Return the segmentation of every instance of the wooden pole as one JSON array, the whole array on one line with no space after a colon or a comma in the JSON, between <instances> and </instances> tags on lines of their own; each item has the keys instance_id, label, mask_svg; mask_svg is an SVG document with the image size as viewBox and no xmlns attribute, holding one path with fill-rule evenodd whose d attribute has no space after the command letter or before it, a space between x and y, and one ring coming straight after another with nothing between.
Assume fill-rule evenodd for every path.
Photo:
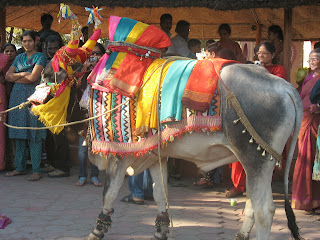
<instances>
[{"instance_id":1,"label":"wooden pole","mask_svg":"<svg viewBox=\"0 0 320 240\"><path fill-rule=\"evenodd\" d=\"M255 46L259 45L261 43L262 33L262 26L261 24L257 24L256 35L256 42Z\"/></svg>"},{"instance_id":2,"label":"wooden pole","mask_svg":"<svg viewBox=\"0 0 320 240\"><path fill-rule=\"evenodd\" d=\"M6 42L6 29L5 31L6 27L6 9L4 7L0 7L0 34L1 38L0 47L2 47Z\"/></svg>"},{"instance_id":3,"label":"wooden pole","mask_svg":"<svg viewBox=\"0 0 320 240\"><path fill-rule=\"evenodd\" d=\"M291 51L292 31L292 8L285 8L284 11L284 33L283 52L283 64L287 72L287 81L290 82L291 62Z\"/></svg>"}]
</instances>

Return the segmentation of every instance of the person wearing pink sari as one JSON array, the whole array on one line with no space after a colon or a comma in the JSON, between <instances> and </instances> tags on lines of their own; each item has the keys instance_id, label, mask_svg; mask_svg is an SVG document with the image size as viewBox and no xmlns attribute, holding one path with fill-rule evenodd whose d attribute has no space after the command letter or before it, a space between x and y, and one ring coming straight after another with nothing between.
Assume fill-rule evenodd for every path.
<instances>
[{"instance_id":1,"label":"person wearing pink sari","mask_svg":"<svg viewBox=\"0 0 320 240\"><path fill-rule=\"evenodd\" d=\"M320 119L320 108L315 104L311 104L309 97L312 89L315 84L320 78L320 49L311 50L309 57L309 63L311 72L304 80L300 94L303 106L303 117L298 142L299 151L297 160L295 166L293 178L292 193L292 208L297 209L311 211L317 211L320 207L320 181L312 181L312 171L315 157L317 133Z\"/></svg>"},{"instance_id":2,"label":"person wearing pink sari","mask_svg":"<svg viewBox=\"0 0 320 240\"><path fill-rule=\"evenodd\" d=\"M7 106L6 88L4 83L5 81L5 74L9 67L9 56L8 56L4 54L0 53L0 112L6 110ZM6 113L0 114L0 115L0 165L0 170L3 170L5 167L5 149L6 131L6 127L1 123L6 121Z\"/></svg>"}]
</instances>

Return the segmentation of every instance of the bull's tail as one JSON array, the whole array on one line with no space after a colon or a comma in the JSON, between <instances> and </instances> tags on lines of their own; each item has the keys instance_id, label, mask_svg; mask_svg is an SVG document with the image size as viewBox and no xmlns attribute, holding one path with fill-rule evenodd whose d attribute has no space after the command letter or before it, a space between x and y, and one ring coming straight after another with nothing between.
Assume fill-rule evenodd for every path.
<instances>
[{"instance_id":1,"label":"bull's tail","mask_svg":"<svg viewBox=\"0 0 320 240\"><path fill-rule=\"evenodd\" d=\"M285 206L285 210L288 222L288 227L290 230L294 239L299 240L303 239L300 235L299 229L297 225L295 215L292 209L289 199L288 195L289 173L292 160L295 148L298 138L300 128L302 119L302 111L299 109L302 109L302 104L300 100L300 97L296 91L292 89L289 93L288 93L294 105L295 109L295 121L292 138L287 158L285 170L284 174Z\"/></svg>"}]
</instances>

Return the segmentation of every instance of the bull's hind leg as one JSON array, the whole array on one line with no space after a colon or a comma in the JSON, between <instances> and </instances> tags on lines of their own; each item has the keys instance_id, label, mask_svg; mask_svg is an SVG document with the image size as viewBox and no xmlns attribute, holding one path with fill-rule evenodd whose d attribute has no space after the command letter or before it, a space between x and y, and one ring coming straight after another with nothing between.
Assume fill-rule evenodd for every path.
<instances>
[{"instance_id":1,"label":"bull's hind leg","mask_svg":"<svg viewBox=\"0 0 320 240\"><path fill-rule=\"evenodd\" d=\"M245 208L244 213L245 214L243 223L241 228L237 234L235 240L247 240L249 239L249 235L252 229L254 222L254 214L252 206L251 201L248 195L248 190L247 192L247 196ZM248 183L245 184L248 186Z\"/></svg>"},{"instance_id":2,"label":"bull's hind leg","mask_svg":"<svg viewBox=\"0 0 320 240\"><path fill-rule=\"evenodd\" d=\"M157 230L155 234L153 239L156 240L166 240L168 236L166 236L169 231L169 224L170 222L167 211L166 206L165 191L166 193L168 192L167 183L167 162L166 158L162 158L162 163L161 165L162 169L160 169L160 166L159 162L158 162L154 164L149 168L154 184L153 194L155 202L157 203L158 213L155 223ZM161 170L162 172L164 174L161 174Z\"/></svg>"},{"instance_id":3,"label":"bull's hind leg","mask_svg":"<svg viewBox=\"0 0 320 240\"><path fill-rule=\"evenodd\" d=\"M87 239L90 240L99 240L103 239L104 235L108 230L111 226L112 221L111 220L111 215L113 212L113 207L112 209L113 204L117 197L119 191L123 183L125 177L125 173L128 165L126 161L122 159L112 158L114 159L108 161L108 166L106 171L107 175L104 187L104 191L103 193L104 197L103 204L103 208L97 219L97 224L95 229L90 234Z\"/></svg>"},{"instance_id":4,"label":"bull's hind leg","mask_svg":"<svg viewBox=\"0 0 320 240\"><path fill-rule=\"evenodd\" d=\"M275 207L273 201L271 184L273 172L273 167L271 162L268 167L267 164L263 165L261 171L256 171L255 173L247 174L247 192L248 192L252 207L256 226L256 232L257 240L268 240L269 238L272 222L275 211Z\"/></svg>"}]
</instances>

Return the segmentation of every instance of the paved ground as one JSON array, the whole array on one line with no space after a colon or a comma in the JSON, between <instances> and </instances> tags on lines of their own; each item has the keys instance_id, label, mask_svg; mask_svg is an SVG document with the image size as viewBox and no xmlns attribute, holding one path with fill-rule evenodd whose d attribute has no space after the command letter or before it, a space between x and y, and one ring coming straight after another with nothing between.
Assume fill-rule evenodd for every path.
<instances>
[{"instance_id":1,"label":"paved ground","mask_svg":"<svg viewBox=\"0 0 320 240\"><path fill-rule=\"evenodd\" d=\"M77 169L73 168L72 177L56 179L52 179L45 176L38 182L28 182L25 175L9 178L4 176L5 172L0 172L0 213L6 214L13 221L4 230L0 230L0 240L77 240L84 239L94 227L96 218L100 211L102 204L102 188L94 187L91 183L81 187L74 186L77 179ZM173 219L174 227L171 231L169 239L180 240L218 240L233 239L243 220L243 212L245 197L239 197L237 206L230 206L229 200L224 197L223 191L225 187L220 187L212 189L201 189L192 187L192 179L183 179L179 181L171 181L169 188L169 198ZM157 213L155 203L149 201L141 206L119 202L120 198L129 193L126 179L114 207L115 212L112 217L113 225L105 239L112 240L144 240L151 239L155 230L154 221ZM274 200L277 208L272 226L270 239L275 240L291 239L283 207L283 197L281 193L281 183L275 183L274 188ZM316 220L319 216L308 215L303 211L295 211L298 224L305 239L313 240L320 239L320 222ZM254 228L250 239L256 239ZM103 173L100 178L104 178Z\"/></svg>"}]
</instances>

